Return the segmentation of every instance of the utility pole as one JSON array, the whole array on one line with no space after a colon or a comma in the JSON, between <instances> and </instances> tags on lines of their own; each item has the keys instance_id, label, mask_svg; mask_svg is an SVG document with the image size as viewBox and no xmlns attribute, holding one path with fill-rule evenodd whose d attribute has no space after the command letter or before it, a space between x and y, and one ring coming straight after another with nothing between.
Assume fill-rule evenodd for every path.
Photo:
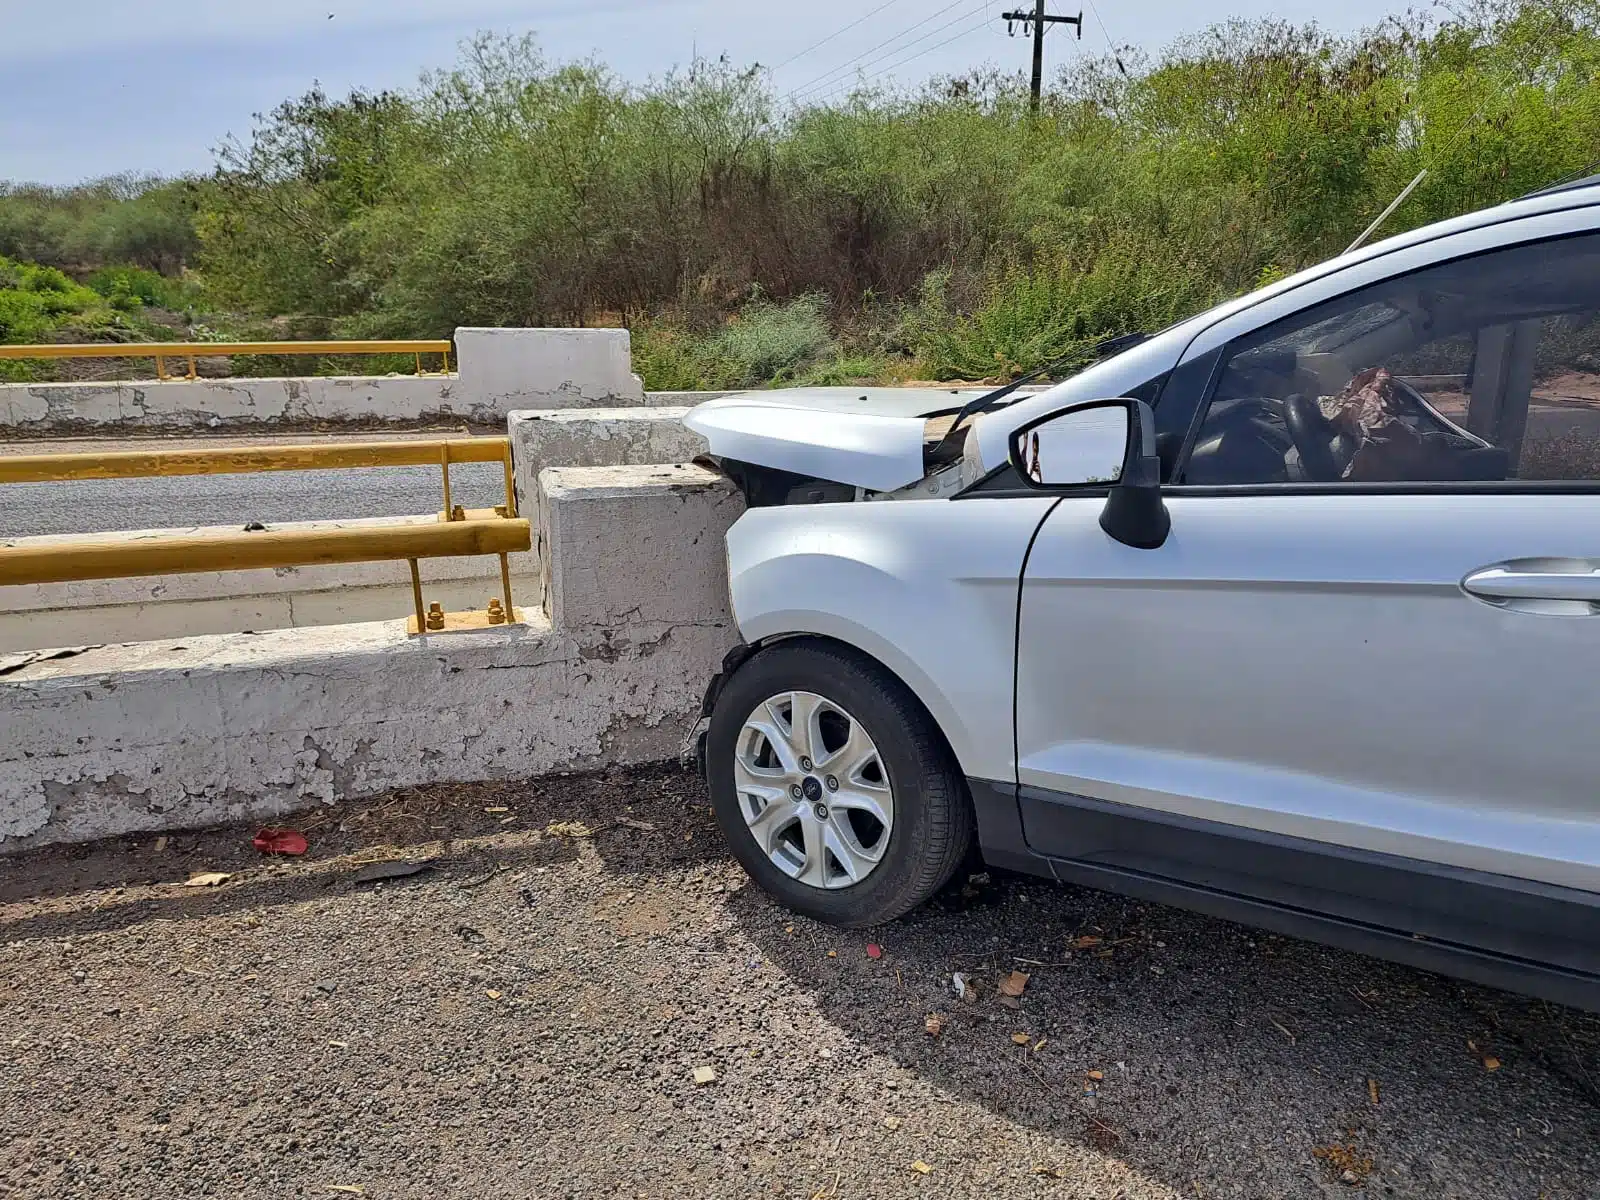
<instances>
[{"instance_id":1,"label":"utility pole","mask_svg":"<svg viewBox=\"0 0 1600 1200\"><path fill-rule=\"evenodd\" d=\"M1076 27L1077 36L1081 41L1082 31L1082 12L1073 17L1050 15L1045 12L1045 0L1035 0L1034 10L1030 12L1015 10L1002 14L1007 23L1009 36L1015 36L1013 22L1020 22L1025 35L1031 30L1033 41L1032 55L1031 104L1034 111L1040 107L1043 75L1043 39L1047 27L1052 24L1070 24Z\"/></svg>"}]
</instances>

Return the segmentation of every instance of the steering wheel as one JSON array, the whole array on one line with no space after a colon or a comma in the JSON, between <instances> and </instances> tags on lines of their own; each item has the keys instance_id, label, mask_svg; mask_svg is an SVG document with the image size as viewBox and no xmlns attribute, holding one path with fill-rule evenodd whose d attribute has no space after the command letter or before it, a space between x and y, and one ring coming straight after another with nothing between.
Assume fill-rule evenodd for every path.
<instances>
[{"instance_id":1,"label":"steering wheel","mask_svg":"<svg viewBox=\"0 0 1600 1200\"><path fill-rule=\"evenodd\" d=\"M1324 415L1316 397L1298 393L1286 397L1283 406L1286 427L1299 456L1302 469L1310 480L1317 482L1334 482L1340 478L1340 470L1333 452L1334 441L1339 436L1332 424Z\"/></svg>"}]
</instances>

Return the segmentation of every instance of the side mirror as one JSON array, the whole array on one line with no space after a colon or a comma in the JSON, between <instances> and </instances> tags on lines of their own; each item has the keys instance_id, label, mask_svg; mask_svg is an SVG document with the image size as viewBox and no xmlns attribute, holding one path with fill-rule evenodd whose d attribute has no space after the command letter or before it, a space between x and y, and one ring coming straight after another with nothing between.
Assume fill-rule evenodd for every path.
<instances>
[{"instance_id":1,"label":"side mirror","mask_svg":"<svg viewBox=\"0 0 1600 1200\"><path fill-rule=\"evenodd\" d=\"M1127 397L1083 402L1062 409L1013 432L1010 443L1011 463L1026 486L1046 491L1109 487L1109 493L1099 521L1103 531L1118 541L1135 548L1154 549L1165 543L1171 524L1160 490L1160 462L1156 452L1153 413L1147 403Z\"/></svg>"}]
</instances>

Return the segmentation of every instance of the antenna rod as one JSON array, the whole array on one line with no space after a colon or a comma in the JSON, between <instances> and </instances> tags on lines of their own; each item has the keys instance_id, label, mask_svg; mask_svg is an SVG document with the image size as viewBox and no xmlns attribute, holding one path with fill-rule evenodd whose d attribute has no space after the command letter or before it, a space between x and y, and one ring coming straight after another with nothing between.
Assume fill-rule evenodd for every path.
<instances>
[{"instance_id":1,"label":"antenna rod","mask_svg":"<svg viewBox=\"0 0 1600 1200\"><path fill-rule=\"evenodd\" d=\"M1362 245L1405 200L1422 181L1428 172L1424 167L1412 180L1357 238L1346 250L1344 254L1352 253Z\"/></svg>"}]
</instances>

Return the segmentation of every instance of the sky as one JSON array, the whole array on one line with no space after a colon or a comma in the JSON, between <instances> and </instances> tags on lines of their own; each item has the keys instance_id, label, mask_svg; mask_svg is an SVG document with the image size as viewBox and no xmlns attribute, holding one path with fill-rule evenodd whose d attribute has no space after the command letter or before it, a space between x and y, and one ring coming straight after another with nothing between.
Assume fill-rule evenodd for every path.
<instances>
[{"instance_id":1,"label":"sky","mask_svg":"<svg viewBox=\"0 0 1600 1200\"><path fill-rule=\"evenodd\" d=\"M525 0L0 0L0 178L64 184L115 173L166 174L209 170L214 148L229 136L248 137L253 116L319 83L331 95L409 86L423 70L450 66L460 42L480 30L534 34L553 60L597 58L625 79L640 81L690 63L696 55L770 67L777 94L816 100L858 79L906 84L987 64L1026 71L1030 54L1024 38L1008 39L1002 13L1027 0ZM1296 22L1317 20L1334 32L1352 32L1404 7L1403 0L1350 0L1337 7L1309 0L1235 0L1199 5L1183 0L1091 0L1085 0L1083 40L1075 43L1070 27L1058 26L1046 39L1046 75L1076 54L1103 52L1112 41L1156 52L1174 38L1226 17L1278 17ZM1049 12L1076 14L1079 0L1048 0Z\"/></svg>"}]
</instances>

